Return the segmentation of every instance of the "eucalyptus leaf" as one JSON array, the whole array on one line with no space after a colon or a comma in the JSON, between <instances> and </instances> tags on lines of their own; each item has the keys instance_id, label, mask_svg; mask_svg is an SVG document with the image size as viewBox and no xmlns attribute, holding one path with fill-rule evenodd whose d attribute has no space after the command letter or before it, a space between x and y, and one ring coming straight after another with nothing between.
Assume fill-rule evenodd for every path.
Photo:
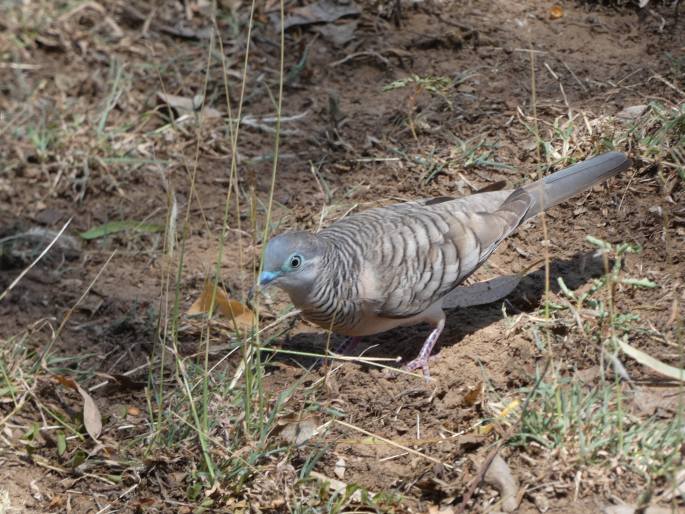
<instances>
[{"instance_id":1,"label":"eucalyptus leaf","mask_svg":"<svg viewBox=\"0 0 685 514\"><path fill-rule=\"evenodd\" d=\"M675 380L685 381L685 370L667 364L630 345L623 341L618 341L618 344L622 351L634 359L641 364L665 376Z\"/></svg>"}]
</instances>

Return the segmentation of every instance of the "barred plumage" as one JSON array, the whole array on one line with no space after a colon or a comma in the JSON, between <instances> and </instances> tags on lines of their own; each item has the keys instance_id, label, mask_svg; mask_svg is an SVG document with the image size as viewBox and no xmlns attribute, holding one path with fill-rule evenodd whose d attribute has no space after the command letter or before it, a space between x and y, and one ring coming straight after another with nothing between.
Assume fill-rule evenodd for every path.
<instances>
[{"instance_id":1,"label":"barred plumage","mask_svg":"<svg viewBox=\"0 0 685 514\"><path fill-rule=\"evenodd\" d=\"M371 335L394 327L427 321L436 328L424 345L418 359L409 365L410 369L420 367L428 374L427 358L444 324L441 300L482 264L505 238L527 219L606 178L628 168L631 161L623 154L612 152L578 164L516 190L487 192L460 199L436 198L372 209L345 218L315 234L300 232L282 234L270 242L265 255L264 271L259 281L264 284L271 282L287 291L305 318L323 327L347 335Z\"/></svg>"}]
</instances>

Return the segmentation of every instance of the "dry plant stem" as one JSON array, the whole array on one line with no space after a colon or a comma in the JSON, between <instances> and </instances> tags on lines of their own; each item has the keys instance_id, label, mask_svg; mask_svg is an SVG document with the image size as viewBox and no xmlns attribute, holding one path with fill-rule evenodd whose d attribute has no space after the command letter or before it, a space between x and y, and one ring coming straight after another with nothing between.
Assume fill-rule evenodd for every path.
<instances>
[{"instance_id":1,"label":"dry plant stem","mask_svg":"<svg viewBox=\"0 0 685 514\"><path fill-rule=\"evenodd\" d=\"M62 228L44 250L34 260L29 266L25 268L5 290L0 295L0 301L2 301L5 297L23 278L27 274L47 253L54 245L64 232L71 222L72 218L69 218Z\"/></svg>"},{"instance_id":2,"label":"dry plant stem","mask_svg":"<svg viewBox=\"0 0 685 514\"><path fill-rule=\"evenodd\" d=\"M117 251L114 250L93 279L72 307L68 310L59 326L48 344L44 350L39 361L42 368L47 370L47 362L44 360L59 337L64 327L75 310L88 294L99 278L111 260L116 255Z\"/></svg>"},{"instance_id":3,"label":"dry plant stem","mask_svg":"<svg viewBox=\"0 0 685 514\"><path fill-rule=\"evenodd\" d=\"M392 446L432 462L443 466L447 469L455 469L452 465L448 464L428 455L426 455L418 451L400 444L393 441L356 426L334 418L333 422L349 429L355 430L367 436L372 437Z\"/></svg>"},{"instance_id":4,"label":"dry plant stem","mask_svg":"<svg viewBox=\"0 0 685 514\"><path fill-rule=\"evenodd\" d=\"M172 271L174 267L171 259L173 255L173 249L168 241L174 240L174 247L176 242L175 233L171 233L171 226L164 228L170 232L167 238L167 252L168 264L164 268L161 287L163 296L160 297L160 313L164 310L164 315L158 323L158 332L156 340L161 346L159 376L164 377L166 366L166 341L171 329L176 330L175 318L178 314L178 286L176 292L176 300L169 311L169 302ZM161 428L163 416L163 393L164 381L159 379L159 388L157 394L157 426ZM186 223L184 223L178 260L182 261L185 247L185 235ZM163 94L167 94L164 82L159 67L156 67L157 75ZM167 105L168 114L171 125L175 127L175 122L171 106ZM190 200L193 196L192 193L194 189L191 176L191 189ZM157 429L157 434L161 436L161 430ZM193 202L188 201L188 209ZM186 221L189 213L186 209ZM163 318L163 328L160 327ZM154 53L151 47L150 51Z\"/></svg>"},{"instance_id":5,"label":"dry plant stem","mask_svg":"<svg viewBox=\"0 0 685 514\"><path fill-rule=\"evenodd\" d=\"M139 487L140 484L135 484L130 487L118 496L115 500L99 510L96 514L103 514L113 509L113 504L119 501Z\"/></svg>"},{"instance_id":6,"label":"dry plant stem","mask_svg":"<svg viewBox=\"0 0 685 514\"><path fill-rule=\"evenodd\" d=\"M237 148L240 124L247 80L247 67L250 53L251 35L256 2L252 1L246 39L246 47L241 86L235 130L232 124L233 117L229 91L226 77L228 76L223 42L216 23L216 18L212 19L214 28L212 35L217 34L221 57L222 70L224 78L223 82L228 116L228 128L231 147L231 159L229 177L229 182L224 203L224 209L214 276L213 278L214 292L211 299L207 320L206 342L205 346L208 358L210 332L211 328L209 323L215 306L217 285L220 279L220 268L223 257L224 245L228 229L228 217L231 195L235 188L236 206L236 217L238 221L238 234L242 233L240 214L239 192L237 186L238 179L237 172ZM238 237L240 270L242 269L243 259L242 239ZM210 52L208 58L206 81L208 80Z\"/></svg>"},{"instance_id":7,"label":"dry plant stem","mask_svg":"<svg viewBox=\"0 0 685 514\"><path fill-rule=\"evenodd\" d=\"M216 300L217 283L219 279L215 279L212 297L210 303L208 321L206 327L205 348L203 366L204 373L202 383L202 409L201 424L200 428L206 434L208 430L209 423L207 406L209 402L208 374L209 364L210 328L209 320L214 309ZM209 72L211 65L211 57L213 52L215 35L212 31L209 47L207 54L206 69L202 92L203 98L206 98L206 94L209 80ZM195 166L199 165L199 152L201 136L199 122L196 126L197 152L195 159ZM189 401L193 402L192 389L188 389ZM218 277L219 261L216 270L215 277ZM200 438L205 440L205 437Z\"/></svg>"},{"instance_id":8,"label":"dry plant stem","mask_svg":"<svg viewBox=\"0 0 685 514\"><path fill-rule=\"evenodd\" d=\"M224 457L236 458L251 471L256 472L257 470L254 465L242 458L238 453L233 451L224 444L221 440L207 433L203 435L213 443L214 447L220 450L224 453ZM172 416L178 420L182 424L191 429L195 428L185 419L175 412L171 411Z\"/></svg>"},{"instance_id":9,"label":"dry plant stem","mask_svg":"<svg viewBox=\"0 0 685 514\"><path fill-rule=\"evenodd\" d=\"M279 87L276 108L276 117L273 161L270 188L265 222L262 240L263 242L260 260L259 272L261 273L266 245L269 235L273 204L279 158L280 143L281 119L284 87L285 35L285 11L284 0L280 0L280 51L279 74ZM246 398L252 398L253 393L252 389L253 385L250 367L248 363L250 359L257 359L255 368L259 374L261 370L261 351L261 338L258 331L254 340L254 350L246 344L243 358L245 375ZM260 413L264 407L264 402L261 385L257 390L259 403ZM255 302L255 318L259 319L260 302L258 296ZM261 431L261 425L263 421L262 416L258 416L258 431ZM248 420L248 406L246 401L246 415L244 419Z\"/></svg>"},{"instance_id":10,"label":"dry plant stem","mask_svg":"<svg viewBox=\"0 0 685 514\"><path fill-rule=\"evenodd\" d=\"M177 355L178 331L178 325L180 318L181 286L181 278L184 267L185 250L190 224L190 216L192 209L192 197L197 197L196 184L200 150L200 139L196 126L196 140L193 164L190 174L190 192L184 217L175 283L175 291L172 311L170 316L171 322L171 343ZM216 475L206 439L202 435L200 420L193 398L188 396L190 408L196 424L196 428L203 456L212 483ZM158 406L159 410L158 423L162 421L162 403L164 382L160 380L158 396ZM178 381L183 383L187 382L182 361L177 361L176 372ZM162 357L160 373L164 372L165 357L164 352L166 346L165 342L167 331L164 331L162 343ZM208 57L204 85L205 93L208 80L210 51ZM162 89L165 93L162 77L157 70ZM213 45L213 38L209 47Z\"/></svg>"},{"instance_id":11,"label":"dry plant stem","mask_svg":"<svg viewBox=\"0 0 685 514\"><path fill-rule=\"evenodd\" d=\"M524 401L519 418L507 431L503 437L497 442L495 446L490 452L474 477L469 484L461 503L457 507L455 514L463 514L468 504L477 488L482 482L489 467L499 451L517 431L522 422L523 418L527 411L530 401L545 377L548 371L552 361L548 357L542 372Z\"/></svg>"},{"instance_id":12,"label":"dry plant stem","mask_svg":"<svg viewBox=\"0 0 685 514\"><path fill-rule=\"evenodd\" d=\"M532 48L532 43L529 54L530 56L531 78L531 99L533 114L533 118L536 141L535 149L536 147L536 154L538 162L541 160L540 147L540 138L537 114L536 95L536 85L535 62L535 52Z\"/></svg>"}]
</instances>

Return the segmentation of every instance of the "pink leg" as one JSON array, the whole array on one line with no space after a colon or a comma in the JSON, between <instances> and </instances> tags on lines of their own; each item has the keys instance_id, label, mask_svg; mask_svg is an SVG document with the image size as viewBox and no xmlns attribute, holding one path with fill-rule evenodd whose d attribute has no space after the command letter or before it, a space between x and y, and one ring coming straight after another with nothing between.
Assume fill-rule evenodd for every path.
<instances>
[{"instance_id":1,"label":"pink leg","mask_svg":"<svg viewBox=\"0 0 685 514\"><path fill-rule=\"evenodd\" d=\"M350 355L355 348L361 340L361 337L356 336L347 338L341 343L337 345L332 349L333 353L344 355ZM322 357L315 362L315 367L321 366L325 360Z\"/></svg>"},{"instance_id":2,"label":"pink leg","mask_svg":"<svg viewBox=\"0 0 685 514\"><path fill-rule=\"evenodd\" d=\"M335 347L333 351L336 353L344 355L350 355L352 351L356 348L358 344L361 340L361 337L357 336L353 336L348 338L343 342Z\"/></svg>"},{"instance_id":3,"label":"pink leg","mask_svg":"<svg viewBox=\"0 0 685 514\"><path fill-rule=\"evenodd\" d=\"M421 368L424 376L426 379L430 379L429 365L429 357L440 335L444 328L445 321L444 317L439 320L436 326L424 343L417 358L408 363L405 367L406 370L411 371Z\"/></svg>"}]
</instances>

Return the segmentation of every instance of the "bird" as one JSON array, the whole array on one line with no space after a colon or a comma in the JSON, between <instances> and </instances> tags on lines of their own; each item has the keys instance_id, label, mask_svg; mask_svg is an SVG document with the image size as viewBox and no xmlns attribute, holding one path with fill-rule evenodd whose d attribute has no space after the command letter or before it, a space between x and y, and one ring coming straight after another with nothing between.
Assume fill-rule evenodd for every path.
<instances>
[{"instance_id":1,"label":"bird","mask_svg":"<svg viewBox=\"0 0 685 514\"><path fill-rule=\"evenodd\" d=\"M630 167L633 163L624 153L608 152L578 163L515 189L483 192L459 198L435 197L373 208L349 215L314 233L299 230L282 233L269 240L264 252L258 281L259 287L274 286L285 291L303 318L327 330L357 339L399 327L427 323L432 329L415 359L404 366L409 371L421 370L426 379L430 379L429 358L445 324L445 301L462 282L481 266L502 242L522 224L544 211Z\"/></svg>"}]
</instances>

